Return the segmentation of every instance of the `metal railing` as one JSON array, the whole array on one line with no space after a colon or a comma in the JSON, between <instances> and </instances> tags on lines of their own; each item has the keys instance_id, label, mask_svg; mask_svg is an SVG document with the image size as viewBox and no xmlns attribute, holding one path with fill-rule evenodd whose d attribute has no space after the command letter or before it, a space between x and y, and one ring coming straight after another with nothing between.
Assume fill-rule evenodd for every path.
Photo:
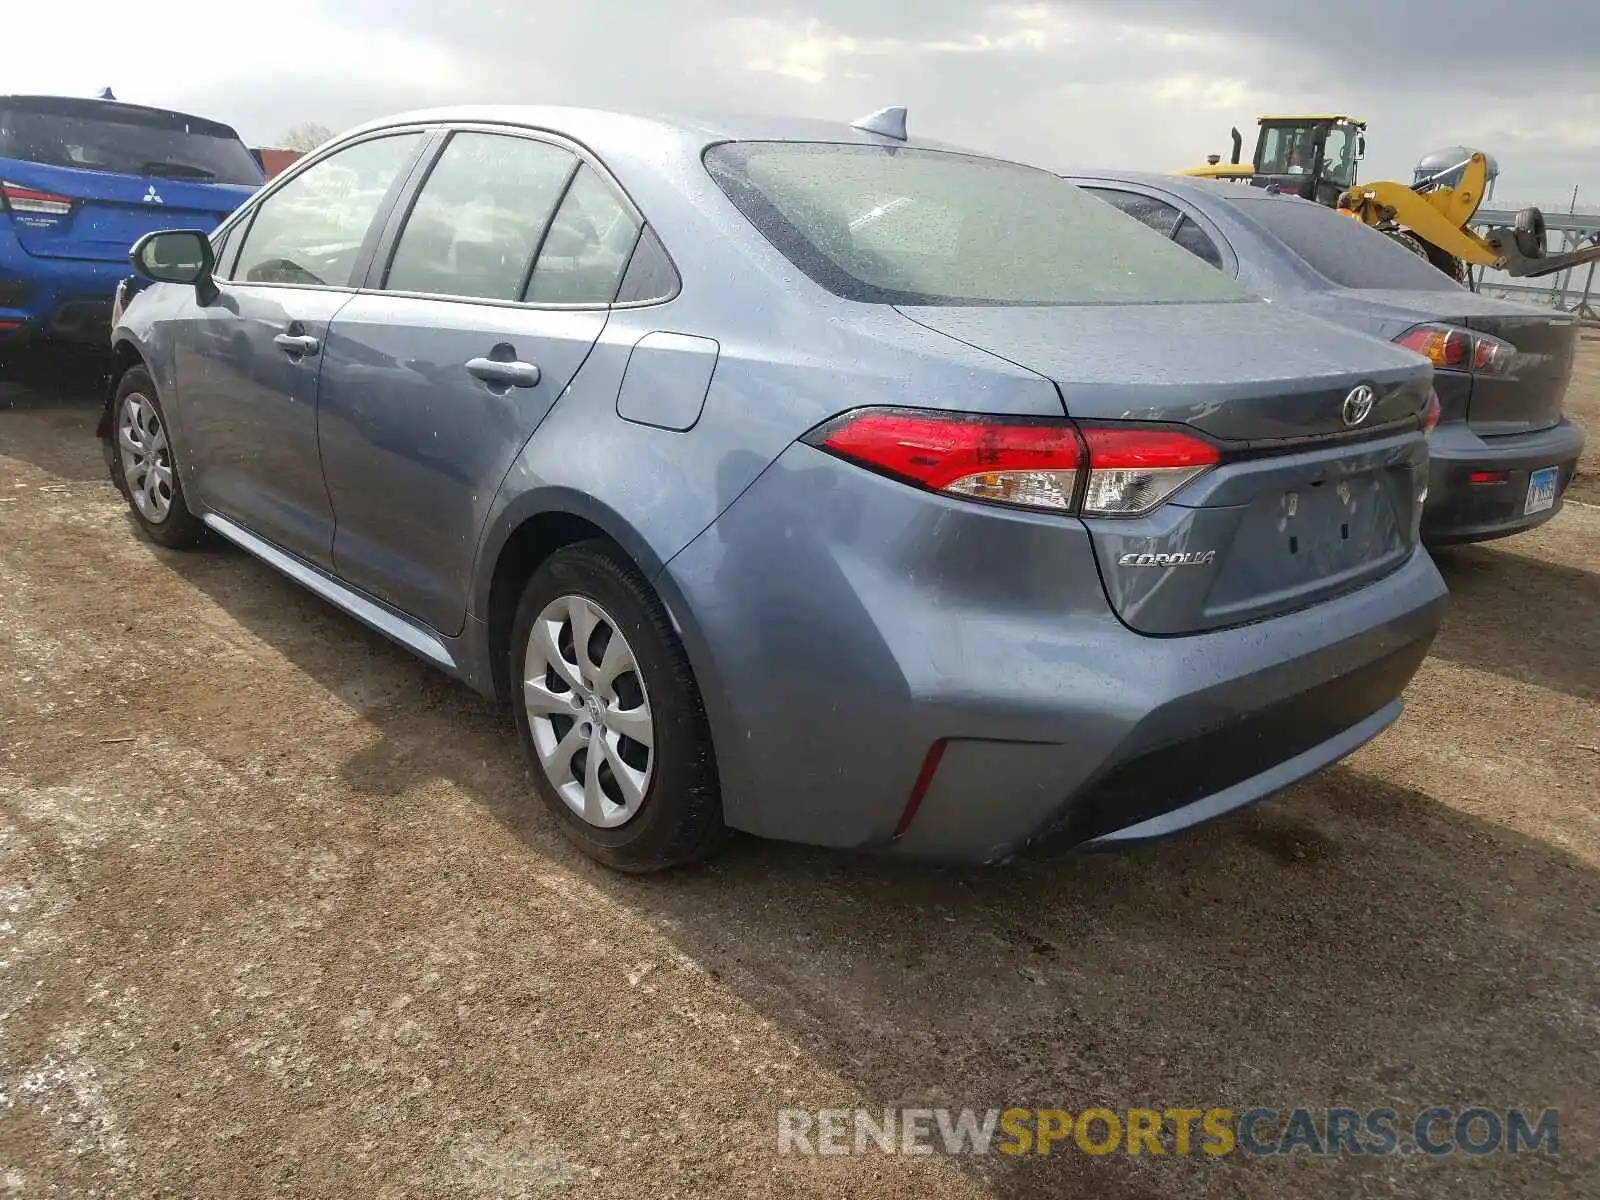
<instances>
[{"instance_id":1,"label":"metal railing","mask_svg":"<svg viewBox=\"0 0 1600 1200\"><path fill-rule=\"evenodd\" d=\"M1472 272L1474 290L1487 294L1547 304L1560 311L1572 313L1585 321L1600 324L1595 288L1598 263L1591 263L1578 268L1565 270L1542 279L1514 279L1503 272L1476 267ZM1590 213L1563 214L1546 212L1546 250L1554 254L1567 253L1600 241L1600 214ZM1509 210L1480 209L1470 224L1481 232L1493 226L1512 227L1516 213Z\"/></svg>"}]
</instances>

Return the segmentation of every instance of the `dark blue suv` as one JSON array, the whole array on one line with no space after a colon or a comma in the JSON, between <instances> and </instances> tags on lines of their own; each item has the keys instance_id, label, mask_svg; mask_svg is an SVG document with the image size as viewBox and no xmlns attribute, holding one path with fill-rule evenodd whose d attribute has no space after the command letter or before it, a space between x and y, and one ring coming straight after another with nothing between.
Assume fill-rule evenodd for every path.
<instances>
[{"instance_id":1,"label":"dark blue suv","mask_svg":"<svg viewBox=\"0 0 1600 1200\"><path fill-rule=\"evenodd\" d=\"M98 99L0 95L0 345L41 340L106 342L114 289L129 272L128 253L132 243L145 233L164 228L212 228L250 196L265 178L260 166L232 128L220 123L170 111Z\"/></svg>"}]
</instances>

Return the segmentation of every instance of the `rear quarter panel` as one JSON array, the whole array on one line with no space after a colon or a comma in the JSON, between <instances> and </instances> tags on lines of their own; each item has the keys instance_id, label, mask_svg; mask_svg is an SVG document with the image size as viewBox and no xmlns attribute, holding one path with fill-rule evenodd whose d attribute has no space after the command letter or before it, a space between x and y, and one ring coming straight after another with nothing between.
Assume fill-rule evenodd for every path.
<instances>
[{"instance_id":1,"label":"rear quarter panel","mask_svg":"<svg viewBox=\"0 0 1600 1200\"><path fill-rule=\"evenodd\" d=\"M818 288L815 296L782 292L751 296L751 320L738 320L696 299L687 286L679 298L666 305L615 311L583 368L512 465L490 510L478 557L471 612L485 618L494 566L506 542L521 523L544 511L570 512L592 521L612 535L651 576L713 521L798 437L839 411L871 405L982 409L1031 415L1061 415L1059 398L1048 380L908 322L890 308L870 307L844 318ZM632 421L617 414L617 400L632 348L643 338L659 331L716 339L721 348L699 420L682 432Z\"/></svg>"}]
</instances>

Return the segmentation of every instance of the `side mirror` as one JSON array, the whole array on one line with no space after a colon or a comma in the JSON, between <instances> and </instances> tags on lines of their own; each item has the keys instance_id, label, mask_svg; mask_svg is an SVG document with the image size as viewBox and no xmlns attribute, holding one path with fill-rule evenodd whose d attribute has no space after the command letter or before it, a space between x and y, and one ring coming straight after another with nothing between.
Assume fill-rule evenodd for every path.
<instances>
[{"instance_id":1,"label":"side mirror","mask_svg":"<svg viewBox=\"0 0 1600 1200\"><path fill-rule=\"evenodd\" d=\"M1366 150L1366 144L1364 135L1359 135L1357 142L1357 157L1364 157Z\"/></svg>"},{"instance_id":2,"label":"side mirror","mask_svg":"<svg viewBox=\"0 0 1600 1200\"><path fill-rule=\"evenodd\" d=\"M131 249L130 262L140 275L157 282L199 285L210 279L215 263L214 254L207 233L197 230L170 230L151 233L140 238Z\"/></svg>"}]
</instances>

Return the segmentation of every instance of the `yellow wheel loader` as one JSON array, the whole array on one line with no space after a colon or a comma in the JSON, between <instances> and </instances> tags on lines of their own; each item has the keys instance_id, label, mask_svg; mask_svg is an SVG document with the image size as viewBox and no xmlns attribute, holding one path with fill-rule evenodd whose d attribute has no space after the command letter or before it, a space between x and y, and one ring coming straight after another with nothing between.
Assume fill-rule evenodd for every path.
<instances>
[{"instance_id":1,"label":"yellow wheel loader","mask_svg":"<svg viewBox=\"0 0 1600 1200\"><path fill-rule=\"evenodd\" d=\"M1359 161L1364 154L1366 122L1345 114L1302 116L1264 116L1258 119L1258 136L1252 163L1241 163L1242 137L1237 128L1232 130L1233 149L1231 162L1222 163L1218 155L1211 155L1206 166L1189 169L1181 173L1211 178L1239 180L1318 202L1333 207L1341 193L1356 183Z\"/></svg>"},{"instance_id":2,"label":"yellow wheel loader","mask_svg":"<svg viewBox=\"0 0 1600 1200\"><path fill-rule=\"evenodd\" d=\"M1224 163L1214 154L1205 166L1182 170L1185 175L1244 182L1329 205L1399 240L1465 284L1470 265L1502 270L1515 277L1544 276L1600 259L1600 244L1553 256L1545 251L1545 217L1536 207L1518 211L1511 227L1492 226L1480 234L1472 225L1496 171L1492 161L1483 153L1464 148L1452 153L1426 158L1411 184L1383 181L1362 184L1357 179L1360 159L1364 156L1366 123L1349 115L1261 117L1253 163L1241 163L1242 137L1234 128L1232 162Z\"/></svg>"}]
</instances>

